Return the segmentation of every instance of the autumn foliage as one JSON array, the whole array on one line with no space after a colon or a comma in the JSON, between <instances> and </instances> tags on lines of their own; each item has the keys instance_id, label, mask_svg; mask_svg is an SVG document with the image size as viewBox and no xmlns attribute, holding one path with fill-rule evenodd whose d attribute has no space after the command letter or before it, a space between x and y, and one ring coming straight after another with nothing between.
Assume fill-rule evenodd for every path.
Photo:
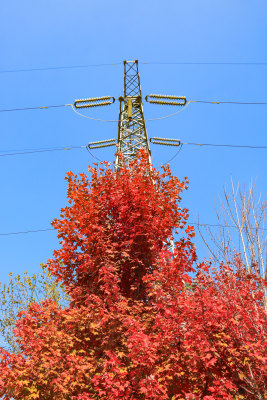
<instances>
[{"instance_id":1,"label":"autumn foliage","mask_svg":"<svg viewBox=\"0 0 267 400\"><path fill-rule=\"evenodd\" d=\"M187 189L187 182L172 176L168 166L160 173L150 168L145 155L141 153L137 160L115 172L108 163L89 169L90 179L84 174L76 176L71 173L67 174L69 206L62 209L61 217L53 222L61 242L60 248L54 252L54 258L48 262L48 268L63 284L71 299L70 305L63 309L50 299L40 304L34 303L22 313L14 331L19 340L20 354L12 354L1 349L0 380L0 394L6 399L74 400L113 399L137 400L142 399L204 400L221 399L264 399L266 395L265 344L266 315L263 306L262 279L255 275L249 275L237 257L231 264L220 266L219 270L206 263L196 263L195 247L192 243L194 228L187 225L188 210L179 208L182 190ZM176 240L173 251L168 247L174 234Z\"/></svg>"}]
</instances>

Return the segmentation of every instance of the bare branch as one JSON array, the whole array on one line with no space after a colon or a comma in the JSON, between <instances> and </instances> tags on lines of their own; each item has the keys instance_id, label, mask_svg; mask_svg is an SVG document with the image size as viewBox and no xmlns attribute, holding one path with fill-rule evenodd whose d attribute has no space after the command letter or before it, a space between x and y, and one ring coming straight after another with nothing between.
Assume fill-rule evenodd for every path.
<instances>
[{"instance_id":1,"label":"bare branch","mask_svg":"<svg viewBox=\"0 0 267 400\"><path fill-rule=\"evenodd\" d=\"M234 256L238 253L246 268L248 273L254 272L258 273L266 280L267 250L267 241L265 224L267 211L267 203L266 196L260 195L256 197L256 186L255 182L251 181L246 189L241 189L238 183L235 188L232 178L230 192L224 185L223 192L223 200L220 198L220 210L215 206L215 211L219 227L215 232L208 229L202 229L198 227L202 239L216 264L223 260L227 263ZM262 288L265 294L265 303L267 308L267 294L266 289Z\"/></svg>"}]
</instances>

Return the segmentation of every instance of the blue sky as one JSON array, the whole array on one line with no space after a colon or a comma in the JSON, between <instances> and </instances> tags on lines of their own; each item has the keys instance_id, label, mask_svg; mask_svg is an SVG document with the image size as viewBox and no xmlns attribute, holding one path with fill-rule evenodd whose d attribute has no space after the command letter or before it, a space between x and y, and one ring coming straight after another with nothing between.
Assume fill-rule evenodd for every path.
<instances>
[{"instance_id":1,"label":"blue sky","mask_svg":"<svg viewBox=\"0 0 267 400\"><path fill-rule=\"evenodd\" d=\"M10 0L1 4L0 28L1 40L0 83L0 109L73 103L74 99L107 95L117 97L123 94L123 60L139 60L143 95L154 93L184 95L190 100L206 100L266 102L266 66L236 65L174 65L141 63L199 62L267 62L266 35L267 1L228 0L218 3L210 0L181 2L176 0L158 1L85 0L29 1ZM66 151L1 157L0 233L14 232L49 228L52 220L59 215L60 210L66 203L66 185L64 178L67 171L84 172L94 160L86 150ZM184 194L183 203L190 211L190 221L198 219L205 223L216 223L213 199L222 195L224 183L229 184L231 176L243 185L256 178L258 192L266 192L266 150L260 150L195 147L185 145L171 164L172 172L182 178L188 175L191 188ZM176 116L165 120L146 122L149 136L173 137L185 142L241 144L266 146L267 106L190 104L188 108ZM0 113L1 139L0 152L74 145L84 145L91 141L117 137L117 124L92 121L77 116L70 107L56 109ZM56 232L47 232L0 236L1 262L0 281L7 282L9 272L22 273L26 269L31 273L38 273L40 263L47 261L58 244ZM151 145L153 163L156 167L173 157L177 149ZM174 108L143 104L146 119L161 117L176 112ZM118 65L82 68L24 72L2 72L11 70L80 65L101 63ZM87 115L98 118L117 119L119 104L109 107L90 110ZM93 151L97 158L104 160L114 160L114 148ZM203 258L207 253L200 240L196 238L199 253Z\"/></svg>"}]
</instances>

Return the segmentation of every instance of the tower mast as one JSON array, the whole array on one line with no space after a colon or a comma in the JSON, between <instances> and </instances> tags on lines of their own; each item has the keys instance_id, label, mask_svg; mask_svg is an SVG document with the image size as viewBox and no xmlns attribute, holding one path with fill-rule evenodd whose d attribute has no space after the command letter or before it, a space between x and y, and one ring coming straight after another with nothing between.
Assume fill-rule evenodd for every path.
<instances>
[{"instance_id":1,"label":"tower mast","mask_svg":"<svg viewBox=\"0 0 267 400\"><path fill-rule=\"evenodd\" d=\"M118 147L117 152L123 154L124 162L128 164L131 160L135 158L137 153L141 149L145 149L149 155L149 161L151 162L150 154L151 154L146 128L144 116L141 89L138 67L138 60L134 61L124 61L124 96L119 97L120 105L118 128L118 136L117 143ZM116 165L118 168L120 160L118 156L116 158Z\"/></svg>"},{"instance_id":2,"label":"tower mast","mask_svg":"<svg viewBox=\"0 0 267 400\"><path fill-rule=\"evenodd\" d=\"M151 154L144 116L140 79L138 68L138 60L133 61L124 61L124 95L119 97L120 106L119 110L118 131L118 135L117 139L111 139L88 143L88 149L95 149L117 145L116 168L119 168L121 160L119 154L122 154L124 163L129 164L136 156L140 149L144 149L148 154L150 166L151 164ZM150 94L145 97L146 101L152 104L175 106L185 106L188 104L186 98L181 96ZM111 105L115 102L116 98L109 96L75 100L74 107L78 109ZM171 146L180 146L181 144L179 139L153 137L149 141L156 144Z\"/></svg>"}]
</instances>

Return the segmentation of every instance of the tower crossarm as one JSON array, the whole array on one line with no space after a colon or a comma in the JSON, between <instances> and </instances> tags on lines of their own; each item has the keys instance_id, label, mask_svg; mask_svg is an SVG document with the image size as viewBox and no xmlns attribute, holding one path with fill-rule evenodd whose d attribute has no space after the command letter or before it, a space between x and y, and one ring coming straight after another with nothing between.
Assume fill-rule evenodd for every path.
<instances>
[{"instance_id":1,"label":"tower crossarm","mask_svg":"<svg viewBox=\"0 0 267 400\"><path fill-rule=\"evenodd\" d=\"M150 158L150 148L146 128L144 116L141 89L138 67L138 60L133 61L124 61L124 96L119 97L120 105L118 128L118 137L117 141L118 149L118 153L122 154L124 160L127 164L136 157L137 152L141 149L145 149L148 153ZM116 162L116 166L119 166L119 158L117 155Z\"/></svg>"}]
</instances>

